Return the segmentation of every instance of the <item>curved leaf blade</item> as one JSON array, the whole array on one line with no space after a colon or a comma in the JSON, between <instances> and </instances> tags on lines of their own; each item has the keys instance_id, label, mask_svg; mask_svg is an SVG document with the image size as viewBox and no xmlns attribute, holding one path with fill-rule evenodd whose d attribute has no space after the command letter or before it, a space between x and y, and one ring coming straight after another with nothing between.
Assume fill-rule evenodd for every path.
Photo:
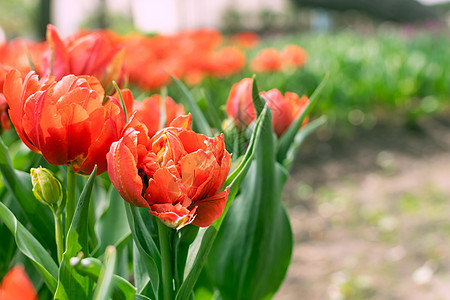
<instances>
[{"instance_id":1,"label":"curved leaf blade","mask_svg":"<svg viewBox=\"0 0 450 300\"><path fill-rule=\"evenodd\" d=\"M0 217L4 223L14 236L18 249L33 262L37 270L41 275L46 285L53 294L56 290L58 274L58 267L47 251L27 229L16 219L14 215L4 204L0 202Z\"/></svg>"},{"instance_id":2,"label":"curved leaf blade","mask_svg":"<svg viewBox=\"0 0 450 300\"><path fill-rule=\"evenodd\" d=\"M71 266L70 261L71 258L77 256L79 252L88 253L88 226L89 204L92 191L94 184L97 167L95 167L83 189L78 201L74 216L70 227L68 233L66 241L66 246L65 250L59 271L59 278L58 285L55 296L55 299L89 299L92 295L91 286L89 277L80 274Z\"/></svg>"}]
</instances>

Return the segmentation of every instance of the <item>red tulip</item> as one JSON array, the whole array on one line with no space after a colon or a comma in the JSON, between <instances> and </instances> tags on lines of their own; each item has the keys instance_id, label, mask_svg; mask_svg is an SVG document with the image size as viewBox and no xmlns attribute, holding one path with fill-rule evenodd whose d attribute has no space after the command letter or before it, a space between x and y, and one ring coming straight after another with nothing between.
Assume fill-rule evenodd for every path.
<instances>
[{"instance_id":1,"label":"red tulip","mask_svg":"<svg viewBox=\"0 0 450 300\"><path fill-rule=\"evenodd\" d=\"M300 98L296 93L286 92L284 97L278 89L273 89L267 92L260 92L260 94L267 103L272 113L272 122L274 131L279 138L299 116L307 106L309 102L307 96L303 96ZM250 78L246 78L232 86L226 105L226 111L229 117L233 119L236 127L240 128L249 126L256 118L256 114L252 99L252 90L253 80ZM307 124L307 119L303 122Z\"/></svg>"},{"instance_id":2,"label":"red tulip","mask_svg":"<svg viewBox=\"0 0 450 300\"><path fill-rule=\"evenodd\" d=\"M159 130L167 126L165 124L169 124L178 116L185 114L184 106L175 103L175 101L167 95L163 101L162 98L159 94L155 94L150 97L145 98L142 102L138 101L134 101L134 111L136 112L136 116L140 121L146 125L148 132L149 137L151 137Z\"/></svg>"},{"instance_id":3,"label":"red tulip","mask_svg":"<svg viewBox=\"0 0 450 300\"><path fill-rule=\"evenodd\" d=\"M76 172L87 174L91 173L95 165L98 165L97 175L106 170L106 155L112 142L117 141L125 122L124 114L117 99L113 97L105 97L104 91L99 81L95 77L69 75L56 82L53 77L46 77L39 81L38 76L31 71L22 82L19 71L13 70L8 73L4 86L4 94L9 105L9 112L11 120L20 138L32 150L42 154L49 163L55 165L68 164Z\"/></svg>"},{"instance_id":4,"label":"red tulip","mask_svg":"<svg viewBox=\"0 0 450 300\"><path fill-rule=\"evenodd\" d=\"M4 277L2 282L0 286L0 300L36 300L37 296L36 292L30 280L25 272L24 268L20 266L16 266L8 272L8 274Z\"/></svg>"},{"instance_id":5,"label":"red tulip","mask_svg":"<svg viewBox=\"0 0 450 300\"><path fill-rule=\"evenodd\" d=\"M309 103L308 97L304 95L300 98L297 94L290 92L286 92L284 96L282 94L278 89L273 89L267 92L261 92L260 95L264 98L272 112L272 119L273 127L274 131L279 138L300 115L306 108ZM303 127L308 121L306 118L303 123Z\"/></svg>"},{"instance_id":6,"label":"red tulip","mask_svg":"<svg viewBox=\"0 0 450 300\"><path fill-rule=\"evenodd\" d=\"M253 80L250 78L244 78L239 82L234 84L231 89L229 96L226 103L226 111L228 115L233 119L235 124L238 128L247 127L256 117L256 112L253 105L252 94L252 90Z\"/></svg>"},{"instance_id":7,"label":"red tulip","mask_svg":"<svg viewBox=\"0 0 450 300\"><path fill-rule=\"evenodd\" d=\"M253 70L257 72L271 72L280 70L282 66L282 60L280 52L278 50L271 48L267 48L262 50L255 56L251 62L250 67Z\"/></svg>"},{"instance_id":8,"label":"red tulip","mask_svg":"<svg viewBox=\"0 0 450 300\"><path fill-rule=\"evenodd\" d=\"M202 227L207 227L223 213L229 189L220 192L229 171L231 162L231 156L225 149L223 134L211 139L190 129L191 115L177 117L168 127L159 131L150 139L146 127L134 115L124 129L123 137L118 141L113 143L107 156L108 164L108 171L111 181L117 190L125 200L135 206L150 208L150 213L160 218L167 226L178 229L190 223Z\"/></svg>"},{"instance_id":9,"label":"red tulip","mask_svg":"<svg viewBox=\"0 0 450 300\"><path fill-rule=\"evenodd\" d=\"M296 45L288 45L282 50L281 55L284 67L299 67L305 64L307 57L307 52L302 48Z\"/></svg>"},{"instance_id":10,"label":"red tulip","mask_svg":"<svg viewBox=\"0 0 450 300\"><path fill-rule=\"evenodd\" d=\"M215 52L211 53L210 58L210 64L209 69L212 74L222 78L229 76L240 71L244 67L245 63L245 55L240 49L235 47L230 46L228 47L224 47Z\"/></svg>"},{"instance_id":11,"label":"red tulip","mask_svg":"<svg viewBox=\"0 0 450 300\"><path fill-rule=\"evenodd\" d=\"M249 31L245 31L233 35L232 37L231 35L231 40L233 41L239 46L243 48L250 49L255 47L259 42L259 37L256 33Z\"/></svg>"},{"instance_id":12,"label":"red tulip","mask_svg":"<svg viewBox=\"0 0 450 300\"><path fill-rule=\"evenodd\" d=\"M47 30L47 40L49 48L44 57L43 71L43 75L52 74L58 81L64 76L69 74L94 76L100 79L105 86L109 86L111 80L119 80L122 74L122 61L123 57L119 53L122 47L117 41L112 39L108 33L100 31L81 34L78 36L70 37L66 39L61 39L57 30L53 25L48 25Z\"/></svg>"}]
</instances>

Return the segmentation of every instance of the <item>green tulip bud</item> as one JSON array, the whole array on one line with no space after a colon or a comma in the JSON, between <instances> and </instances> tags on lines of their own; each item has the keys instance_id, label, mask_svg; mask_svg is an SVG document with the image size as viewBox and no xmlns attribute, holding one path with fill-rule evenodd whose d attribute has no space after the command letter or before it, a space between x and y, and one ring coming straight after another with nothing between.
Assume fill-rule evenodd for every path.
<instances>
[{"instance_id":1,"label":"green tulip bud","mask_svg":"<svg viewBox=\"0 0 450 300\"><path fill-rule=\"evenodd\" d=\"M44 168L41 167L37 168L31 168L30 172L33 188L32 190L36 198L41 202L47 205L56 205L61 196L62 191L60 183L50 171Z\"/></svg>"}]
</instances>

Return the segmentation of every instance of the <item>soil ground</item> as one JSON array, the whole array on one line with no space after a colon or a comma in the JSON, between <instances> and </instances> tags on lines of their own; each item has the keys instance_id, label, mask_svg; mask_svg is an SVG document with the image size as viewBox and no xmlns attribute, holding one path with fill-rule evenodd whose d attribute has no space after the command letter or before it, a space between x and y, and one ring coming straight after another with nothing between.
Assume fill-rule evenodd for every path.
<instances>
[{"instance_id":1,"label":"soil ground","mask_svg":"<svg viewBox=\"0 0 450 300\"><path fill-rule=\"evenodd\" d=\"M301 299L390 299L427 300L450 299L450 118L433 118L420 123L418 131L399 126L378 126L370 131L358 131L352 139L339 139L321 140L319 134L310 138L299 152L289 181L284 190L284 200L288 209L295 238L295 245L291 264L285 281L274 298L278 300Z\"/></svg>"}]
</instances>

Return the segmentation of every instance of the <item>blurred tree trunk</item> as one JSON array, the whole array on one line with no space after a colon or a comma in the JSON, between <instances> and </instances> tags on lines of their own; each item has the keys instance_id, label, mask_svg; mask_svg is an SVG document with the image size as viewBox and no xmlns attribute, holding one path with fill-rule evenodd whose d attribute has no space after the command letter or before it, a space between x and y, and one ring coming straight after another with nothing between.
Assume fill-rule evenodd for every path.
<instances>
[{"instance_id":1,"label":"blurred tree trunk","mask_svg":"<svg viewBox=\"0 0 450 300\"><path fill-rule=\"evenodd\" d=\"M38 24L37 28L39 37L40 39L45 40L46 36L46 32L47 24L51 24L51 5L52 1L50 0L40 0L39 2L38 17L38 21L37 19Z\"/></svg>"}]
</instances>

